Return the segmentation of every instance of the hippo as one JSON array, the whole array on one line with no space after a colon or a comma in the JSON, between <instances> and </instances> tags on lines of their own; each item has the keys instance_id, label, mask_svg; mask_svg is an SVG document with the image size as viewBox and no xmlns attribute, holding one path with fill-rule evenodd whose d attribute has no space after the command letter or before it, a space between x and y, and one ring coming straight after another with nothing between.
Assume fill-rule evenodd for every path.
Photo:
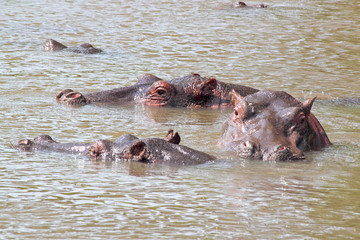
<instances>
[{"instance_id":1,"label":"hippo","mask_svg":"<svg viewBox=\"0 0 360 240\"><path fill-rule=\"evenodd\" d=\"M230 92L234 100L235 104L234 111L231 116L223 125L223 132L219 143L226 148L226 150L231 151L244 158L257 159L261 159L265 161L288 161L304 159L304 152L311 150L320 150L331 144L330 140L319 122L316 118L310 111L316 98L309 99L303 102L297 100L286 92L280 91L261 90L253 94L243 97L234 91Z\"/></svg>"},{"instance_id":2,"label":"hippo","mask_svg":"<svg viewBox=\"0 0 360 240\"><path fill-rule=\"evenodd\" d=\"M158 77L151 74L144 74L135 85L90 93L83 94L71 89L66 89L58 93L55 98L57 102L69 105L83 105L91 103L106 103L114 105L121 105L127 103L141 103L146 105L157 106L186 107L194 108L199 107L210 107L215 108L232 106L231 99L229 93L233 89L243 96L259 91L256 89L240 85L225 83L212 78L201 77L199 74L194 73L186 76L166 81Z\"/></svg>"},{"instance_id":3,"label":"hippo","mask_svg":"<svg viewBox=\"0 0 360 240\"><path fill-rule=\"evenodd\" d=\"M25 152L44 151L83 155L88 156L91 160L104 161L133 161L156 164L183 165L196 165L216 160L214 156L193 149L179 144L181 139L178 133L175 133L170 129L164 139L156 138L150 138L140 139L133 135L129 134L123 135L114 142L106 140L98 140L92 143L60 143L55 141L48 135L41 135L36 137L32 140L26 139L19 140L18 143L12 146L15 149Z\"/></svg>"},{"instance_id":4,"label":"hippo","mask_svg":"<svg viewBox=\"0 0 360 240\"><path fill-rule=\"evenodd\" d=\"M65 51L77 53L90 54L94 54L103 52L101 49L95 48L90 44L88 43L83 43L77 47L68 47L55 40L51 39L47 39L44 44L43 47L46 51L54 52L55 51Z\"/></svg>"},{"instance_id":5,"label":"hippo","mask_svg":"<svg viewBox=\"0 0 360 240\"><path fill-rule=\"evenodd\" d=\"M264 4L252 5L251 6L246 4L245 2L240 1L238 2L237 2L234 4L233 5L234 8L267 8L268 6Z\"/></svg>"}]
</instances>

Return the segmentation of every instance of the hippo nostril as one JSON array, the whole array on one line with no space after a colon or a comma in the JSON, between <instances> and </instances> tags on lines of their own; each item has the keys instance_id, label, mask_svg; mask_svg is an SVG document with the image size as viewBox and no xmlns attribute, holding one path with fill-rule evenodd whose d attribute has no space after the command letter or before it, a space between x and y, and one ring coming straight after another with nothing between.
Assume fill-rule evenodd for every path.
<instances>
[{"instance_id":1,"label":"hippo nostril","mask_svg":"<svg viewBox=\"0 0 360 240\"><path fill-rule=\"evenodd\" d=\"M64 97L67 99L74 99L82 97L82 94L81 94L77 92L72 92L68 94Z\"/></svg>"},{"instance_id":2,"label":"hippo nostril","mask_svg":"<svg viewBox=\"0 0 360 240\"><path fill-rule=\"evenodd\" d=\"M250 141L243 141L239 146L238 151L238 155L242 156L243 157L255 157L255 156L257 152L257 146L254 142Z\"/></svg>"},{"instance_id":3,"label":"hippo nostril","mask_svg":"<svg viewBox=\"0 0 360 240\"><path fill-rule=\"evenodd\" d=\"M283 151L288 149L284 146L280 146L278 149L279 151Z\"/></svg>"},{"instance_id":4,"label":"hippo nostril","mask_svg":"<svg viewBox=\"0 0 360 240\"><path fill-rule=\"evenodd\" d=\"M243 144L246 149L254 150L256 147L256 145L250 141L245 141L247 142L243 142Z\"/></svg>"}]
</instances>

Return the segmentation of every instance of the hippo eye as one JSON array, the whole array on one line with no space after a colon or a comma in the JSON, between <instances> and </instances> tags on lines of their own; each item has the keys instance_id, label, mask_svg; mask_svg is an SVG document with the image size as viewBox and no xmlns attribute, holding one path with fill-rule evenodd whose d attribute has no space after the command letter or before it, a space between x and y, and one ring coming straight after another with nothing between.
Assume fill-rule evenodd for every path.
<instances>
[{"instance_id":1,"label":"hippo eye","mask_svg":"<svg viewBox=\"0 0 360 240\"><path fill-rule=\"evenodd\" d=\"M160 95L163 95L167 92L164 90L159 90L156 92Z\"/></svg>"},{"instance_id":2,"label":"hippo eye","mask_svg":"<svg viewBox=\"0 0 360 240\"><path fill-rule=\"evenodd\" d=\"M304 113L300 114L299 119L298 121L299 125L303 125L305 122L306 118L304 114L302 114Z\"/></svg>"},{"instance_id":3,"label":"hippo eye","mask_svg":"<svg viewBox=\"0 0 360 240\"><path fill-rule=\"evenodd\" d=\"M240 114L235 110L234 112L235 116L238 116Z\"/></svg>"},{"instance_id":4,"label":"hippo eye","mask_svg":"<svg viewBox=\"0 0 360 240\"><path fill-rule=\"evenodd\" d=\"M303 123L304 125L305 119L305 118L301 118L300 121L301 126Z\"/></svg>"}]
</instances>

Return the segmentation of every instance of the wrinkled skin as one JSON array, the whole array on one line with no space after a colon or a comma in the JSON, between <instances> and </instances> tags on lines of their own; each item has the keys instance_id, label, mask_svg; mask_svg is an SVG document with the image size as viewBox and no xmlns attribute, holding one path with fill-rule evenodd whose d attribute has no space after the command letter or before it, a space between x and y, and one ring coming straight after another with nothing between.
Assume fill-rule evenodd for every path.
<instances>
[{"instance_id":1,"label":"wrinkled skin","mask_svg":"<svg viewBox=\"0 0 360 240\"><path fill-rule=\"evenodd\" d=\"M102 51L101 49L95 48L90 44L88 43L83 43L77 47L68 47L55 40L51 39L47 39L44 44L43 47L46 51L54 52L55 51L65 51L77 53L90 54L101 53Z\"/></svg>"},{"instance_id":2,"label":"wrinkled skin","mask_svg":"<svg viewBox=\"0 0 360 240\"><path fill-rule=\"evenodd\" d=\"M233 5L234 8L267 8L268 6L264 4L260 4L252 6L246 4L245 2L240 1L234 4Z\"/></svg>"},{"instance_id":3,"label":"wrinkled skin","mask_svg":"<svg viewBox=\"0 0 360 240\"><path fill-rule=\"evenodd\" d=\"M86 155L92 160L115 161L138 161L138 162L181 165L190 165L201 164L206 162L215 160L215 157L179 144L181 139L179 135L170 130L164 139L156 138L151 138L141 139L129 134L121 136L114 142L106 140L98 140L91 144L81 143L60 143L55 141L48 135L41 135L31 140L25 139L19 140L17 144L13 145L13 148L23 151L29 152L38 151L61 152L62 153Z\"/></svg>"},{"instance_id":4,"label":"wrinkled skin","mask_svg":"<svg viewBox=\"0 0 360 240\"><path fill-rule=\"evenodd\" d=\"M223 127L223 132L220 143L225 146L227 150L232 151L244 158L258 159L262 159L266 161L289 161L293 160L304 159L303 151L316 150L320 150L331 144L324 130L316 118L310 111L315 98L306 101L302 103L285 92L264 90L242 98L239 94L232 92L235 103L234 111L229 119L225 123Z\"/></svg>"},{"instance_id":5,"label":"wrinkled skin","mask_svg":"<svg viewBox=\"0 0 360 240\"><path fill-rule=\"evenodd\" d=\"M83 105L91 103L106 103L118 105L129 103L141 103L146 105L157 106L186 107L194 108L201 107L212 107L214 108L232 106L231 98L229 93L233 89L242 96L254 93L259 90L244 86L225 83L218 81L214 78L208 78L202 77L198 74L193 74L183 77L174 79L169 81L165 81L151 74L144 74L135 85L127 87L116 88L111 90L102 91L84 94L68 89L62 91L55 96L57 102L70 105Z\"/></svg>"}]
</instances>

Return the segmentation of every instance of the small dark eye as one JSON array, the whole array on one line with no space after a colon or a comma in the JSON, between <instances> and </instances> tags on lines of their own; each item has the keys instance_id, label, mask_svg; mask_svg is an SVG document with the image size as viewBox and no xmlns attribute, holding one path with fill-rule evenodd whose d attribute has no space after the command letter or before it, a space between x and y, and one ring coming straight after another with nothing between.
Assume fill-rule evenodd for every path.
<instances>
[{"instance_id":1,"label":"small dark eye","mask_svg":"<svg viewBox=\"0 0 360 240\"><path fill-rule=\"evenodd\" d=\"M235 110L234 112L235 116L238 116L239 115L237 111Z\"/></svg>"},{"instance_id":2,"label":"small dark eye","mask_svg":"<svg viewBox=\"0 0 360 240\"><path fill-rule=\"evenodd\" d=\"M305 121L305 118L301 118L300 120L300 124L303 125Z\"/></svg>"},{"instance_id":3,"label":"small dark eye","mask_svg":"<svg viewBox=\"0 0 360 240\"><path fill-rule=\"evenodd\" d=\"M166 93L165 90L159 90L156 92L160 95L164 95Z\"/></svg>"}]
</instances>

